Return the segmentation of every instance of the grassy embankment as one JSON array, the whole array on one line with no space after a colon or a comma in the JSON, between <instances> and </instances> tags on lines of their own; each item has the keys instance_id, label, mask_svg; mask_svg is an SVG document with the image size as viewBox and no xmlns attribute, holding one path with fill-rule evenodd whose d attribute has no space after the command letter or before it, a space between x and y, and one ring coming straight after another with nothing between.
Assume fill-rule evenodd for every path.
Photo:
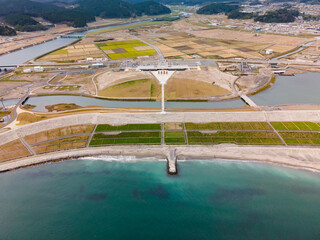
<instances>
[{"instance_id":1,"label":"grassy embankment","mask_svg":"<svg viewBox=\"0 0 320 240\"><path fill-rule=\"evenodd\" d=\"M134 80L125 82L111 86L98 92L98 95L102 97L115 98L120 98L124 99L129 98L145 98L145 100L154 100L160 97L161 91L161 90L159 82L154 79L137 79L139 80Z\"/></svg>"}]
</instances>

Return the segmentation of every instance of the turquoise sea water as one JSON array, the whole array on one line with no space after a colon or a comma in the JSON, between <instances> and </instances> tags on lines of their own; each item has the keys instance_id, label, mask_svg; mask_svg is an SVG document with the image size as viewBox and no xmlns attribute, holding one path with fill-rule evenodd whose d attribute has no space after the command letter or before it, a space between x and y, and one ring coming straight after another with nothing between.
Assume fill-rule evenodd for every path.
<instances>
[{"instance_id":1,"label":"turquoise sea water","mask_svg":"<svg viewBox=\"0 0 320 240\"><path fill-rule=\"evenodd\" d=\"M320 239L320 174L312 173L265 164L225 161L188 161L179 163L179 176L166 176L166 163L161 161L121 162L86 159L60 162L27 168L0 174L0 240L31 239L115 239L173 239L177 240L206 239L283 239Z\"/></svg>"}]
</instances>

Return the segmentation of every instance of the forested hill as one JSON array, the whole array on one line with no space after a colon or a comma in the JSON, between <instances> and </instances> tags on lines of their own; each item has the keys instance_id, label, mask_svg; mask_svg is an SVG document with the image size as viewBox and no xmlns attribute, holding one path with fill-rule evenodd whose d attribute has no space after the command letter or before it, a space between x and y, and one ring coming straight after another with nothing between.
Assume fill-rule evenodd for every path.
<instances>
[{"instance_id":1,"label":"forested hill","mask_svg":"<svg viewBox=\"0 0 320 240\"><path fill-rule=\"evenodd\" d=\"M18 21L17 17L21 14L21 19L25 18L26 15L33 17L41 17L53 23L70 22L76 27L80 27L85 26L87 22L94 21L95 17L87 13L78 9L68 9L56 6L52 4L46 3L41 3L28 0L0 0L1 7L0 8L0 17L4 17L8 18L11 15L15 15L16 20Z\"/></svg>"},{"instance_id":2,"label":"forested hill","mask_svg":"<svg viewBox=\"0 0 320 240\"><path fill-rule=\"evenodd\" d=\"M57 6L52 3L41 2L37 2L29 0L0 0L0 17L6 21L6 23L12 26L19 31L29 31L44 30L44 27L33 20L32 17L41 17L52 23L61 23L65 22L70 24L75 27L82 27L86 26L88 22L94 21L96 16L104 18L129 18L144 15L154 15L167 14L171 12L170 9L157 2L151 1L147 1L135 4L133 4L120 0L76 0L79 6L75 8L66 8Z\"/></svg>"},{"instance_id":3,"label":"forested hill","mask_svg":"<svg viewBox=\"0 0 320 240\"><path fill-rule=\"evenodd\" d=\"M14 36L16 35L16 31L13 29L7 26L0 26L0 36Z\"/></svg>"},{"instance_id":4,"label":"forested hill","mask_svg":"<svg viewBox=\"0 0 320 240\"><path fill-rule=\"evenodd\" d=\"M228 13L235 10L239 9L239 7L238 5L234 5L221 3L214 3L207 5L201 8L196 12L199 14L207 14L207 15L211 14L224 13Z\"/></svg>"},{"instance_id":5,"label":"forested hill","mask_svg":"<svg viewBox=\"0 0 320 240\"><path fill-rule=\"evenodd\" d=\"M171 10L167 7L157 2L151 1L147 1L145 2L141 2L134 5L135 9L137 10L139 15L154 15L167 14L171 13Z\"/></svg>"},{"instance_id":6,"label":"forested hill","mask_svg":"<svg viewBox=\"0 0 320 240\"><path fill-rule=\"evenodd\" d=\"M157 2L151 1L145 1L140 3L134 4L120 0L79 0L79 8L83 10L87 11L91 14L105 18L127 18L134 17L142 15L157 15L171 13L170 9L161 4Z\"/></svg>"}]
</instances>

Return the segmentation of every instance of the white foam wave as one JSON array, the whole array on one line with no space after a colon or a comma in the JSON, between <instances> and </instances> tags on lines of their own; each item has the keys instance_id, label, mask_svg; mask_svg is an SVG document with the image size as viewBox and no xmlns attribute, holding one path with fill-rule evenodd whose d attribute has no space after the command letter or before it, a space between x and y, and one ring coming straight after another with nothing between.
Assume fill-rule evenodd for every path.
<instances>
[{"instance_id":1,"label":"white foam wave","mask_svg":"<svg viewBox=\"0 0 320 240\"><path fill-rule=\"evenodd\" d=\"M99 156L84 157L78 158L74 160L83 160L98 161L102 161L111 162L115 161L120 162L128 162L147 161L165 161L165 159L162 159L154 157L140 157L132 156L114 155L97 155Z\"/></svg>"}]
</instances>

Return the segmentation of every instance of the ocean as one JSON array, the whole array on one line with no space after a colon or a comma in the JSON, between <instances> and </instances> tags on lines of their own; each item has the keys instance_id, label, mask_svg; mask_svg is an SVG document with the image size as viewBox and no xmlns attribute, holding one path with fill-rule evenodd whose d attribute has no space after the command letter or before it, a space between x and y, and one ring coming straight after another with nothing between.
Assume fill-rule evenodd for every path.
<instances>
[{"instance_id":1,"label":"ocean","mask_svg":"<svg viewBox=\"0 0 320 240\"><path fill-rule=\"evenodd\" d=\"M179 172L177 176L169 176L166 172L166 162L153 159L138 160L132 157L106 157L78 159L51 163L0 174L0 240L42 239L49 240L70 239L85 240L94 239L129 240L142 239L206 240L221 239L231 240L276 239L286 240L299 239L320 239L320 174L268 164L220 160L211 161L195 160L182 161L178 163Z\"/></svg>"}]
</instances>

